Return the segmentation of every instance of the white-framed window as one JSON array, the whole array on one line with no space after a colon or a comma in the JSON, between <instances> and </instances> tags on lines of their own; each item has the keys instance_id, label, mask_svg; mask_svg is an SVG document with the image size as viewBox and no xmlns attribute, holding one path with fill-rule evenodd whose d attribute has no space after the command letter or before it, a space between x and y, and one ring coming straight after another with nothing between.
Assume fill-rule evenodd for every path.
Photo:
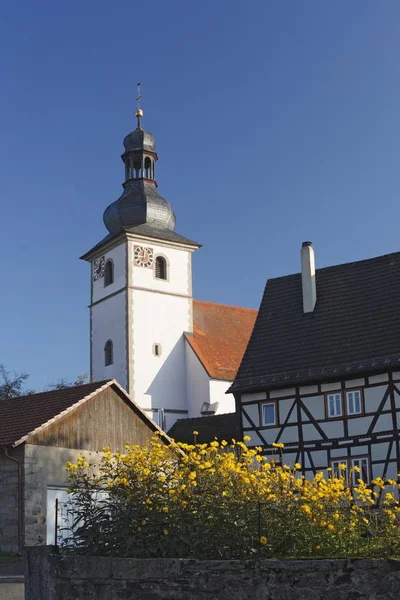
<instances>
[{"instance_id":1,"label":"white-framed window","mask_svg":"<svg viewBox=\"0 0 400 600\"><path fill-rule=\"evenodd\" d=\"M354 390L346 392L347 406L347 414L349 415L362 414L362 407L361 390Z\"/></svg>"},{"instance_id":2,"label":"white-framed window","mask_svg":"<svg viewBox=\"0 0 400 600\"><path fill-rule=\"evenodd\" d=\"M352 458L351 463L353 483L354 487L358 485L358 480L361 479L364 483L369 484L369 462L368 457L363 456L363 457ZM353 470L356 468L356 471Z\"/></svg>"},{"instance_id":3,"label":"white-framed window","mask_svg":"<svg viewBox=\"0 0 400 600\"><path fill-rule=\"evenodd\" d=\"M337 477L341 477L341 476L345 477L346 480L347 478L347 458L339 458L331 460L331 464L332 474ZM340 465L344 464L346 465L346 470L340 469Z\"/></svg>"},{"instance_id":4,"label":"white-framed window","mask_svg":"<svg viewBox=\"0 0 400 600\"><path fill-rule=\"evenodd\" d=\"M331 460L331 464L332 474L337 477L343 476L348 482L351 471L352 484L357 487L358 483L358 479L362 479L368 485L370 480L369 471L369 460L367 456L359 456L361 457L342 458L338 458ZM346 469L340 469L340 465L344 464L346 465Z\"/></svg>"},{"instance_id":5,"label":"white-framed window","mask_svg":"<svg viewBox=\"0 0 400 600\"><path fill-rule=\"evenodd\" d=\"M333 393L327 395L327 414L329 418L337 417L342 416L342 397L341 393Z\"/></svg>"},{"instance_id":6,"label":"white-framed window","mask_svg":"<svg viewBox=\"0 0 400 600\"><path fill-rule=\"evenodd\" d=\"M262 425L265 426L271 426L276 425L277 421L276 416L276 405L273 401L273 403L266 403L262 405Z\"/></svg>"}]
</instances>

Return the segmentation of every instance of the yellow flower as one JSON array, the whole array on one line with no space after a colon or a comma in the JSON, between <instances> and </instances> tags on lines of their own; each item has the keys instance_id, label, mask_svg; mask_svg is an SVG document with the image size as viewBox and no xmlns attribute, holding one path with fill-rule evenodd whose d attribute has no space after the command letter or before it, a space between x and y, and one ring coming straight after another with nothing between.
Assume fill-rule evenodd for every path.
<instances>
[{"instance_id":1,"label":"yellow flower","mask_svg":"<svg viewBox=\"0 0 400 600\"><path fill-rule=\"evenodd\" d=\"M260 540L260 544L264 545L267 544L268 540L267 537L263 536L261 536L259 542Z\"/></svg>"},{"instance_id":2,"label":"yellow flower","mask_svg":"<svg viewBox=\"0 0 400 600\"><path fill-rule=\"evenodd\" d=\"M296 463L295 462L294 467L296 470L301 469L301 465L300 463Z\"/></svg>"},{"instance_id":3,"label":"yellow flower","mask_svg":"<svg viewBox=\"0 0 400 600\"><path fill-rule=\"evenodd\" d=\"M197 475L198 474L194 471L193 471L189 473L189 479L192 480L196 479Z\"/></svg>"},{"instance_id":4,"label":"yellow flower","mask_svg":"<svg viewBox=\"0 0 400 600\"><path fill-rule=\"evenodd\" d=\"M307 504L303 504L301 507L302 510L307 514L311 514L312 511L311 510L310 506Z\"/></svg>"},{"instance_id":5,"label":"yellow flower","mask_svg":"<svg viewBox=\"0 0 400 600\"><path fill-rule=\"evenodd\" d=\"M353 468L353 471L356 473L360 473L360 467L359 467L355 465Z\"/></svg>"},{"instance_id":6,"label":"yellow flower","mask_svg":"<svg viewBox=\"0 0 400 600\"><path fill-rule=\"evenodd\" d=\"M199 434L199 432L195 430L196 431L191 432L194 434L192 435L196 435L195 436Z\"/></svg>"},{"instance_id":7,"label":"yellow flower","mask_svg":"<svg viewBox=\"0 0 400 600\"><path fill-rule=\"evenodd\" d=\"M320 547L322 546L318 545L314 548L318 551L322 548Z\"/></svg>"},{"instance_id":8,"label":"yellow flower","mask_svg":"<svg viewBox=\"0 0 400 600\"><path fill-rule=\"evenodd\" d=\"M363 519L362 519L365 524L368 524L369 522L369 520L367 518L363 517Z\"/></svg>"},{"instance_id":9,"label":"yellow flower","mask_svg":"<svg viewBox=\"0 0 400 600\"><path fill-rule=\"evenodd\" d=\"M168 535L169 531L166 529L164 529L163 532L164 535Z\"/></svg>"},{"instance_id":10,"label":"yellow flower","mask_svg":"<svg viewBox=\"0 0 400 600\"><path fill-rule=\"evenodd\" d=\"M333 524L328 524L328 527L327 527L329 531L334 531L335 528Z\"/></svg>"},{"instance_id":11,"label":"yellow flower","mask_svg":"<svg viewBox=\"0 0 400 600\"><path fill-rule=\"evenodd\" d=\"M163 505L162 510L164 513L168 513L169 509L167 506L164 506Z\"/></svg>"},{"instance_id":12,"label":"yellow flower","mask_svg":"<svg viewBox=\"0 0 400 600\"><path fill-rule=\"evenodd\" d=\"M282 443L272 443L272 446L278 448L284 448L284 444Z\"/></svg>"},{"instance_id":13,"label":"yellow flower","mask_svg":"<svg viewBox=\"0 0 400 600\"><path fill-rule=\"evenodd\" d=\"M247 435L243 437L243 441L246 442L251 441L251 437Z\"/></svg>"},{"instance_id":14,"label":"yellow flower","mask_svg":"<svg viewBox=\"0 0 400 600\"><path fill-rule=\"evenodd\" d=\"M144 521L143 519L141 523L144 527L147 523L147 520L144 519Z\"/></svg>"}]
</instances>

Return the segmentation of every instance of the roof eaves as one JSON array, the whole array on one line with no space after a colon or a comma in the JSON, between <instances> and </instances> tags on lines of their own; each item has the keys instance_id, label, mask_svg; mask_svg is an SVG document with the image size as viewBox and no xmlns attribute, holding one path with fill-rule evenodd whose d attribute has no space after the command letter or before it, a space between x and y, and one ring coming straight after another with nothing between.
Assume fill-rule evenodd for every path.
<instances>
[{"instance_id":1,"label":"roof eaves","mask_svg":"<svg viewBox=\"0 0 400 600\"><path fill-rule=\"evenodd\" d=\"M204 369L209 378L213 378L211 374L208 370L206 366L201 358L198 353L195 346L193 345L192 340L194 338L194 334L189 334L185 331L184 335L195 355Z\"/></svg>"},{"instance_id":2,"label":"roof eaves","mask_svg":"<svg viewBox=\"0 0 400 600\"><path fill-rule=\"evenodd\" d=\"M283 372L271 374L266 374L263 376L236 378L226 393L253 391L257 389L262 389L276 387L286 387L294 384L301 385L311 381L330 379L336 379L344 375L350 375L361 374L367 372L373 372L395 367L399 369L400 361L400 354L375 358L361 359L352 363L314 368L316 367L290 372Z\"/></svg>"}]
</instances>

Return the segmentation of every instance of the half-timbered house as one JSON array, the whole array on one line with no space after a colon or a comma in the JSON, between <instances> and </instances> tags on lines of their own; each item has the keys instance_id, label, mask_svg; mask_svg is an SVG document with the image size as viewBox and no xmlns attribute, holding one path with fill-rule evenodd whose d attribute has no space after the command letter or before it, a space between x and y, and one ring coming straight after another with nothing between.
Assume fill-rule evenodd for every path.
<instances>
[{"instance_id":1,"label":"half-timbered house","mask_svg":"<svg viewBox=\"0 0 400 600\"><path fill-rule=\"evenodd\" d=\"M399 436L400 402L400 253L315 270L313 249L310 242L304 242L301 251L301 273L268 280L254 329L236 378L230 389L235 397L240 431L251 438L250 445L261 445L266 454L277 453L273 443L284 443L282 461L292 464L299 461L306 475L330 467L335 471L340 463L360 468L362 478L368 482L377 476L396 477L400 469L400 440Z\"/></svg>"}]
</instances>

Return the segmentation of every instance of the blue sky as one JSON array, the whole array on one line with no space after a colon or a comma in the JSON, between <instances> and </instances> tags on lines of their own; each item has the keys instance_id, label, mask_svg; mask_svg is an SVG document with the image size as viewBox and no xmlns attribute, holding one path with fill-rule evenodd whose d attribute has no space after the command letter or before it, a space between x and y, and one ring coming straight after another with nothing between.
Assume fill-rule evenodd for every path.
<instances>
[{"instance_id":1,"label":"blue sky","mask_svg":"<svg viewBox=\"0 0 400 600\"><path fill-rule=\"evenodd\" d=\"M400 3L396 0L334 0L290 0L218 0L197 2L154 0L150 3L96 0L61 2L23 0L4 3L0 11L0 178L2 278L0 300L0 361L10 368L30 373L30 385L38 390L61 377L70 379L89 370L88 318L89 266L77 258L103 237L102 212L120 195L123 178L122 139L134 126L136 81L142 81L144 126L155 135L159 157L157 176L160 194L169 199L177 216L177 231L204 244L194 257L194 290L196 298L257 308L267 278L298 271L300 244L305 239L314 241L317 267L351 261L399 250L400 188Z\"/></svg>"}]
</instances>

